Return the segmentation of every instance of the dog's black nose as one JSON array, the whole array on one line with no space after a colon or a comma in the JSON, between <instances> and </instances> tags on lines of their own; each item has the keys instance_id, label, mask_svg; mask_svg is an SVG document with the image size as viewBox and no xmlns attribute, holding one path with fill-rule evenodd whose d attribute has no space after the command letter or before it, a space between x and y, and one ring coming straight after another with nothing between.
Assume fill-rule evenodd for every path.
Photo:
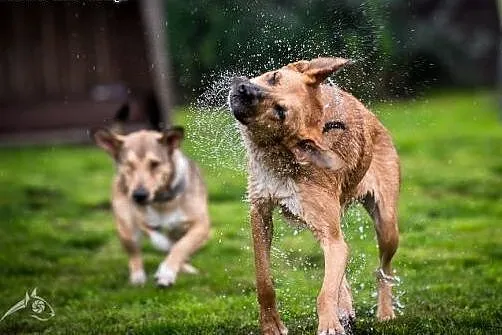
<instances>
[{"instance_id":1,"label":"dog's black nose","mask_svg":"<svg viewBox=\"0 0 502 335\"><path fill-rule=\"evenodd\" d=\"M255 98L259 97L261 93L259 88L255 85L250 82L248 78L244 77L235 77L233 80L234 92L242 99L246 100L250 102Z\"/></svg>"},{"instance_id":2,"label":"dog's black nose","mask_svg":"<svg viewBox=\"0 0 502 335\"><path fill-rule=\"evenodd\" d=\"M243 76L236 76L232 78L232 86L237 86L242 83L250 80L247 77Z\"/></svg>"},{"instance_id":3,"label":"dog's black nose","mask_svg":"<svg viewBox=\"0 0 502 335\"><path fill-rule=\"evenodd\" d=\"M263 94L260 87L250 82L249 78L243 77L234 77L232 84L232 88L229 101L231 109L235 117L243 124L248 124L257 111L257 106Z\"/></svg>"},{"instance_id":4,"label":"dog's black nose","mask_svg":"<svg viewBox=\"0 0 502 335\"><path fill-rule=\"evenodd\" d=\"M134 190L132 196L133 200L138 204L142 205L146 203L149 197L149 192L145 188L141 186Z\"/></svg>"}]
</instances>

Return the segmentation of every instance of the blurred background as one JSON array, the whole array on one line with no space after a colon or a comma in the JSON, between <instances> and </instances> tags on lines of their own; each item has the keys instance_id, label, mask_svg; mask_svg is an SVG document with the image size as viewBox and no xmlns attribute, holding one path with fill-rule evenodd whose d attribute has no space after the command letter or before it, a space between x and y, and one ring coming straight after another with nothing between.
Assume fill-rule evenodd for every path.
<instances>
[{"instance_id":1,"label":"blurred background","mask_svg":"<svg viewBox=\"0 0 502 335\"><path fill-rule=\"evenodd\" d=\"M329 79L365 102L390 131L401 158L402 182L399 212L401 239L394 266L402 282L394 288L397 320L387 323L375 322L375 281L372 272L379 266L373 224L360 205L349 208L342 222L344 236L352 249L347 274L353 289L357 320L353 334L502 334L502 122L501 1L491 0L244 0L222 1L168 0L110 1L0 1L0 317L29 291L38 286L38 294L53 306L56 314L48 323L31 318L29 307L0 321L0 334L256 334L258 315L246 194L245 152L233 117L225 106L232 75L254 75L297 60L329 55L351 58L355 63ZM162 257L145 241L144 255L149 281L144 287L133 288L127 284L127 258L117 238L110 206L109 188L114 174L113 161L89 141L87 129L111 124L116 111L127 101L131 107L129 130L145 127L161 116L165 122L186 126L183 151L200 165L207 184L213 233L210 242L192 260L201 271L201 276L180 276L172 290L158 290L151 279ZM288 226L277 217L272 255L280 312L292 335L316 333L316 297L323 275L323 259L318 244L309 232Z\"/></svg>"},{"instance_id":2,"label":"blurred background","mask_svg":"<svg viewBox=\"0 0 502 335\"><path fill-rule=\"evenodd\" d=\"M380 0L368 1L350 0L328 1L319 0L221 1L171 0L165 1L128 1L0 1L0 75L0 144L64 142L81 142L86 139L85 128L108 122L119 105L128 100L133 105L132 120L138 123L144 122L153 103L159 102L168 122L172 106L186 106L198 98L218 77L239 74L253 75L296 60L325 55L335 55L353 59L357 63L339 76L336 81L366 102L415 97L431 90L493 88L502 80L500 61L501 28L496 0Z\"/></svg>"}]
</instances>

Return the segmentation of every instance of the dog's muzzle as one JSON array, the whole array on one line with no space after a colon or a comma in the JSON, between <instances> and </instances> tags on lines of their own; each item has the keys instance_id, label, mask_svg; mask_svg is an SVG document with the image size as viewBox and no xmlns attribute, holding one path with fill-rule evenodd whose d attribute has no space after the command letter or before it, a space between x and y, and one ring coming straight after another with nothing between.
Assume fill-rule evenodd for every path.
<instances>
[{"instance_id":1,"label":"dog's muzzle","mask_svg":"<svg viewBox=\"0 0 502 335\"><path fill-rule=\"evenodd\" d=\"M253 117L256 112L256 108L263 94L260 88L256 85L250 82L248 78L244 77L235 77L233 80L229 98L230 107L236 119L243 124L248 124L251 117Z\"/></svg>"},{"instance_id":2,"label":"dog's muzzle","mask_svg":"<svg viewBox=\"0 0 502 335\"><path fill-rule=\"evenodd\" d=\"M146 205L148 201L150 195L148 191L148 190L141 186L139 187L133 191L132 196L133 199L135 203L136 203L139 205Z\"/></svg>"}]
</instances>

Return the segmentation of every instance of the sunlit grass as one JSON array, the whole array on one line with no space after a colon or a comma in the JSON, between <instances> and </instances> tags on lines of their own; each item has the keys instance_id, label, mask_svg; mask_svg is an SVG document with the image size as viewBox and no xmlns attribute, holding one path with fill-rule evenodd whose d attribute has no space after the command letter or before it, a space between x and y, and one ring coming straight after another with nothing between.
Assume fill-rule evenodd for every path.
<instances>
[{"instance_id":1,"label":"sunlit grass","mask_svg":"<svg viewBox=\"0 0 502 335\"><path fill-rule=\"evenodd\" d=\"M126 258L115 235L111 214L108 209L109 189L113 168L109 157L94 147L71 147L3 149L0 153L0 315L22 298L27 289L38 287L39 295L47 299L55 309L57 315L48 322L36 321L21 311L0 322L0 334L29 333L231 334L257 333L257 309L247 207L244 201L246 176L236 161L239 146L222 145L216 150L204 134L212 123L220 129L232 129L231 118L217 114L187 114L181 111L177 114L178 123L188 124L190 135L184 145L187 152L203 166L210 193L210 209L213 226L212 240L194 259L194 264L203 271L199 276L182 275L173 289L163 290L155 288L151 279L143 289L128 286ZM395 289L404 308L397 320L383 324L376 323L371 312L375 303L373 272L377 265L377 253L372 225L365 213L356 205L344 219L345 235L352 249L349 270L359 320L356 325L355 334L420 334L431 333L496 334L502 331L502 131L494 96L482 93L457 93L432 96L425 100L378 105L373 108L392 133L401 156L403 177L400 211L401 242L394 266L403 283ZM309 231L299 231L278 222L272 257L280 310L291 334L314 334L316 327L315 300L322 279L322 254ZM152 274L162 257L145 243L145 259L147 271Z\"/></svg>"}]
</instances>

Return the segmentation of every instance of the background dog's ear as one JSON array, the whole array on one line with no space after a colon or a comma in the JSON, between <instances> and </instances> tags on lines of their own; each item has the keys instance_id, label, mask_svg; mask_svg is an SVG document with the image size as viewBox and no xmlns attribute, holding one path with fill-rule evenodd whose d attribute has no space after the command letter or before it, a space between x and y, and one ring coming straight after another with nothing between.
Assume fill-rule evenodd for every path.
<instances>
[{"instance_id":1,"label":"background dog's ear","mask_svg":"<svg viewBox=\"0 0 502 335\"><path fill-rule=\"evenodd\" d=\"M180 126L174 126L174 127L167 129L164 131L162 136L159 140L159 142L167 146L170 150L181 147L180 146L181 142L184 137L184 128Z\"/></svg>"},{"instance_id":2,"label":"background dog's ear","mask_svg":"<svg viewBox=\"0 0 502 335\"><path fill-rule=\"evenodd\" d=\"M295 146L291 150L295 157L298 163L302 165L311 164L311 163L319 167L323 168L327 168L335 171L341 168L345 165L344 161L335 153L331 150L320 145L313 140L310 139L306 140L302 140Z\"/></svg>"},{"instance_id":3,"label":"background dog's ear","mask_svg":"<svg viewBox=\"0 0 502 335\"><path fill-rule=\"evenodd\" d=\"M310 61L306 61L304 60L289 64L288 67L289 68L306 75L308 84L316 86L322 83L325 79L345 66L353 63L352 61L343 58L327 57L320 57L322 58L317 58Z\"/></svg>"},{"instance_id":4,"label":"background dog's ear","mask_svg":"<svg viewBox=\"0 0 502 335\"><path fill-rule=\"evenodd\" d=\"M115 159L117 159L121 148L123 144L123 140L116 134L105 128L92 128L89 133L91 138L96 144L107 152Z\"/></svg>"}]
</instances>

